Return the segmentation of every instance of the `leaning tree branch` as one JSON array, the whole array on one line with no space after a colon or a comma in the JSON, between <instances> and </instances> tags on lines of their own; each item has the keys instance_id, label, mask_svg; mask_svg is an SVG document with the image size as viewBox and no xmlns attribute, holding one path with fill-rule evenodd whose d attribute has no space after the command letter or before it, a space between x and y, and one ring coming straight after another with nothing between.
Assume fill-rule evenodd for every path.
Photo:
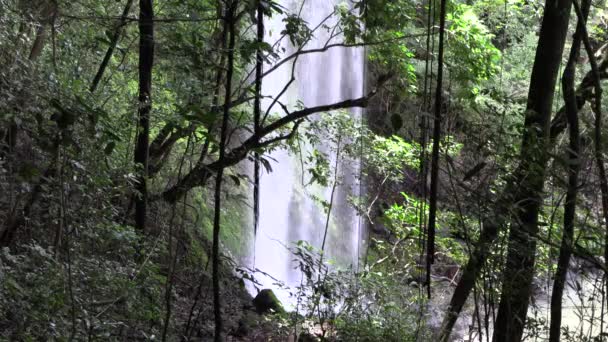
<instances>
[{"instance_id":1,"label":"leaning tree branch","mask_svg":"<svg viewBox=\"0 0 608 342\"><path fill-rule=\"evenodd\" d=\"M160 130L150 145L149 152L150 163L149 170L149 177L152 177L161 170L167 158L175 144L180 139L187 137L199 127L198 123L192 122L187 126L183 127L177 126L172 122L167 122ZM233 102L228 107L232 108L247 102L253 99L252 97L244 97L242 96ZM219 113L223 111L224 105L216 105L208 109L211 112Z\"/></svg>"},{"instance_id":2,"label":"leaning tree branch","mask_svg":"<svg viewBox=\"0 0 608 342\"><path fill-rule=\"evenodd\" d=\"M204 186L207 180L213 176L219 169L233 166L245 159L250 151L268 146L274 143L291 138L296 132L300 121L313 114L341 109L367 106L371 98L377 94L378 90L392 75L382 75L377 82L377 86L365 96L355 99L350 99L332 104L307 108L295 111L261 128L257 134L254 134L246 140L239 146L231 150L222 158L212 162L195 166L188 174L181 179L173 186L161 194L154 197L154 199L161 198L169 203L173 203L181 198L190 190L197 187ZM285 127L290 124L294 124L290 134L264 140L263 139Z\"/></svg>"},{"instance_id":3,"label":"leaning tree branch","mask_svg":"<svg viewBox=\"0 0 608 342\"><path fill-rule=\"evenodd\" d=\"M593 68L587 72L576 90L576 100L577 110L581 110L587 102L593 99L594 95L593 91L596 86L597 78L604 80L608 79L608 58L605 57L597 67L595 72ZM551 123L550 138L553 141L567 128L567 118L565 105L556 112L556 113Z\"/></svg>"}]
</instances>

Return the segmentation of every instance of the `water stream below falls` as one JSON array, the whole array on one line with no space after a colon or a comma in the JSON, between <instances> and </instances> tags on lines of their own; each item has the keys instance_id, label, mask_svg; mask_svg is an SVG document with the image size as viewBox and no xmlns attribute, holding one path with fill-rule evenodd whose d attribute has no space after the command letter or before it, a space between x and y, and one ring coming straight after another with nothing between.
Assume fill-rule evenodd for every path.
<instances>
[{"instance_id":1,"label":"water stream below falls","mask_svg":"<svg viewBox=\"0 0 608 342\"><path fill-rule=\"evenodd\" d=\"M318 201L313 200L314 195L329 202L331 194L331 184L326 188L303 186L310 178L300 161L312 147L303 145L301 156L282 149L263 156L271 162L272 172L262 172L260 187L260 206L259 227L252 258L255 266L290 287L297 286L301 279L301 271L294 269L293 256L287 248L302 239L316 248L321 249L327 215ZM281 93L279 100L291 109L301 105L309 107L333 103L362 96L364 88L364 50L360 48L333 47L324 52L305 54L284 64L263 79L263 114ZM347 199L352 195L358 195L361 188L354 176L358 171L358 162L340 163L338 170L342 185L338 186L335 192L325 251L326 258L333 259L342 267L357 266L362 229L357 213ZM267 18L265 25L265 40L271 45L281 38L281 33L285 28L284 18L288 14L300 14L310 29L314 30L314 38L304 46L304 50L322 48L327 44L340 43L342 39L341 35L334 36L338 16L332 14L341 0L318 0L296 1L278 1L286 10L285 14ZM272 288L283 303L293 303L287 292L279 290L271 277L256 275L264 287ZM286 36L279 41L280 60L298 51ZM331 152L332 146L321 146L330 157L330 166L335 162L335 153ZM275 105L269 112L283 115L280 105ZM361 119L362 110L351 110L351 115ZM283 91L293 75L296 80ZM272 68L271 64L265 66L266 71Z\"/></svg>"}]
</instances>

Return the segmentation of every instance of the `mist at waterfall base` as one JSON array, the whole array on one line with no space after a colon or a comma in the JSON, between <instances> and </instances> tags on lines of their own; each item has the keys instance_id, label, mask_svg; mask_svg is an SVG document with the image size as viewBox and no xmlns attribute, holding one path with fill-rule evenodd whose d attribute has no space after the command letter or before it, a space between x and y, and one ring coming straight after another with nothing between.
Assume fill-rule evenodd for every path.
<instances>
[{"instance_id":1,"label":"mist at waterfall base","mask_svg":"<svg viewBox=\"0 0 608 342\"><path fill-rule=\"evenodd\" d=\"M263 271L253 274L261 284L260 288L271 288L287 309L293 309L297 299L290 295L290 291L300 285L302 275L289 248L299 241L305 241L315 248L321 250L326 223L327 214L315 196L329 202L332 184L325 188L305 184L311 179L308 172L302 169L301 159L314 148L308 144L303 145L299 156L284 149L277 149L263 156L271 163L272 171L267 173L262 166L260 185L260 207L257 236L249 258L250 267ZM362 48L335 47L319 53L304 54L284 64L263 78L262 97L262 113L266 112L269 107L289 82L293 73L295 79L277 100L292 109L299 105L307 107L330 104L348 99L361 97L364 89L364 52ZM359 195L362 188L355 176L358 172L358 161L339 163L338 172L341 181L334 194L326 245L324 249L324 260L332 260L337 267L357 267L360 252L363 226L357 213L347 198ZM278 1L288 13L300 13L310 29L318 28L314 31L314 38L304 46L305 50L319 48L326 44L341 43L342 36L331 37L333 28L337 23L337 15L331 15L341 0L308 0L302 5L301 1ZM281 37L281 33L285 28L284 15L275 15L265 21L265 40L272 45ZM280 42L277 50L281 51L279 61L297 51L286 36ZM332 168L335 162L335 146L316 146L329 156ZM349 110L355 119L360 119L362 114L360 109ZM280 106L276 104L269 113L283 114ZM257 292L253 284L248 284L249 291L255 296ZM265 70L269 70L273 65L266 63ZM284 287L277 285L277 281L283 283Z\"/></svg>"}]
</instances>

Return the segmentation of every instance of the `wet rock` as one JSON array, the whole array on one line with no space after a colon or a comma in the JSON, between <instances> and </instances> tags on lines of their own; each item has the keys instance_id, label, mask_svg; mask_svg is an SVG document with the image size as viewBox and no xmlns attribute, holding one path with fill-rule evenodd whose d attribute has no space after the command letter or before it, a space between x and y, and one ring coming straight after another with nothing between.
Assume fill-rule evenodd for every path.
<instances>
[{"instance_id":1,"label":"wet rock","mask_svg":"<svg viewBox=\"0 0 608 342\"><path fill-rule=\"evenodd\" d=\"M276 296L272 290L268 289L262 289L258 294L253 300L252 302L255 309L258 313L286 313L281 303Z\"/></svg>"}]
</instances>

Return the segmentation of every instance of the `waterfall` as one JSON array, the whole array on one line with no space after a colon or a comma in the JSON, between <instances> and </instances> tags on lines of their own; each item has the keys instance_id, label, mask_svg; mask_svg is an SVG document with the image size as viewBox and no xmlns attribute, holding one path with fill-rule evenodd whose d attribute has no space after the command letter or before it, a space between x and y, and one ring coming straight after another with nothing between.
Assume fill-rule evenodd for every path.
<instances>
[{"instance_id":1,"label":"waterfall","mask_svg":"<svg viewBox=\"0 0 608 342\"><path fill-rule=\"evenodd\" d=\"M304 240L316 248L321 248L325 228L326 214L319 204L310 198L313 192L329 202L331 193L331 183L325 190L303 185L302 179L310 180L310 175L302 169L300 157L282 149L265 155L272 165L272 172L262 172L260 187L260 210L258 234L255 244L254 266L291 287L297 286L301 279L301 271L294 269L293 258L288 249L295 241ZM306 107L328 104L362 96L364 88L364 52L362 48L333 47L323 52L306 54L281 66L263 79L263 94L262 110L263 114L290 80L293 68L295 80L279 99L292 110L299 103ZM357 266L361 241L362 225L356 212L348 200L348 196L358 196L361 187L354 176L358 173L358 162L340 164L338 170L343 183L336 189L325 250L325 258L336 260L342 267ZM272 45L280 38L280 33L285 27L285 14L300 14L310 29L318 28L314 33L314 38L304 46L304 50L320 48L326 45L343 41L340 35L332 38L332 28L337 24L338 16L329 16L342 1L336 0L314 0L294 1L284 0L278 2L287 10L284 15L274 15L266 21L265 40ZM286 291L279 290L272 279L258 274L256 278L267 288L272 288L282 302L289 304L292 300ZM286 36L275 51L281 51L279 60L297 51ZM336 158L334 149L326 149L332 168ZM357 119L361 118L361 110L353 109L350 113ZM270 112L283 115L281 107L277 105ZM303 154L312 146L302 146ZM266 71L274 65L265 65Z\"/></svg>"}]
</instances>

